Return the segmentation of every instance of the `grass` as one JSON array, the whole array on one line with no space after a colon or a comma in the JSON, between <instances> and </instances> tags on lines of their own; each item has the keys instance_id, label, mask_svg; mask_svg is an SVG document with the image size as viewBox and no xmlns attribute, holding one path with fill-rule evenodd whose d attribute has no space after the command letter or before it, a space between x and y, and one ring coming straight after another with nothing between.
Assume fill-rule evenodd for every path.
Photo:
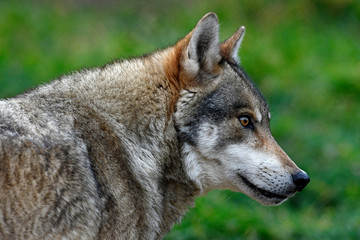
<instances>
[{"instance_id":1,"label":"grass","mask_svg":"<svg viewBox=\"0 0 360 240\"><path fill-rule=\"evenodd\" d=\"M242 64L269 101L272 111L272 133L279 143L300 167L306 170L312 179L307 188L279 207L264 207L242 194L225 191L212 191L207 196L197 199L196 205L174 229L167 235L167 239L360 239L360 150L359 146L360 120L360 3L355 0L332 1L328 0L306 1L219 1L155 1L151 3L144 1L104 1L100 4L95 1L36 1L32 2L3 0L0 5L0 97L10 97L74 70L104 64L115 59L139 55L170 45L189 31L203 14L209 11L217 12L220 20L222 41L241 25L246 25L247 31L240 53Z\"/></svg>"}]
</instances>

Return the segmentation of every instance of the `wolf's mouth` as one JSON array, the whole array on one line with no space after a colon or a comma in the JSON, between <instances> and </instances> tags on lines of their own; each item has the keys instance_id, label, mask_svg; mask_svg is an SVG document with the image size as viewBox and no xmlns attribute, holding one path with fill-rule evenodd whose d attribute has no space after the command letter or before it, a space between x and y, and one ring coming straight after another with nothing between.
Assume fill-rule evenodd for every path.
<instances>
[{"instance_id":1,"label":"wolf's mouth","mask_svg":"<svg viewBox=\"0 0 360 240\"><path fill-rule=\"evenodd\" d=\"M262 189L258 187L252 183L246 178L239 174L237 174L248 187L255 190L261 194L262 195L268 198L275 199L280 199L282 200L287 198L287 196L281 195Z\"/></svg>"}]
</instances>

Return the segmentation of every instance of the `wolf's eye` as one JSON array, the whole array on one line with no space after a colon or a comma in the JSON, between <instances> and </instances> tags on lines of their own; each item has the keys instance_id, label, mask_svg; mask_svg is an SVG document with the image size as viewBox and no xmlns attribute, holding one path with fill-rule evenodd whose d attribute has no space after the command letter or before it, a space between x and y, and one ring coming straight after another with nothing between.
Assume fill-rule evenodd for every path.
<instances>
[{"instance_id":1,"label":"wolf's eye","mask_svg":"<svg viewBox=\"0 0 360 240\"><path fill-rule=\"evenodd\" d=\"M242 126L245 127L250 127L250 121L249 117L245 116L241 116L243 117L239 117L239 120Z\"/></svg>"}]
</instances>

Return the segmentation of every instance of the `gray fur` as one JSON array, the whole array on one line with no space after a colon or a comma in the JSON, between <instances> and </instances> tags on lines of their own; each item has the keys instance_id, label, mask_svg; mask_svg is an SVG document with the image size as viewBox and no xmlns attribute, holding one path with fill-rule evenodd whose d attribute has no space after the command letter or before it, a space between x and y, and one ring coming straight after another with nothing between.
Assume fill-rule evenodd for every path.
<instances>
[{"instance_id":1,"label":"gray fur","mask_svg":"<svg viewBox=\"0 0 360 240\"><path fill-rule=\"evenodd\" d=\"M226 188L241 191L265 204L279 204L279 200L272 198L289 191L286 196L293 194L293 182L288 183L288 188L278 189L269 184L266 190L259 190L262 186L247 177L245 169L237 171L240 177L229 177L220 169L225 169L225 162L216 156L210 158L207 153L213 151L203 144L207 139L221 152L230 144L253 142L263 133L270 139L268 112L267 104L253 84L219 45L217 17L213 12L203 17L192 32L174 46L143 57L109 64L104 67L81 71L61 78L27 93L0 102L0 239L161 239L194 203L194 198L212 189ZM245 109L260 109L262 120L258 125L258 133L254 135L239 126L238 118L239 110ZM270 146L284 158L289 172L299 170L271 140ZM235 40L221 45L232 54L238 49L240 37L236 36ZM270 166L261 165L264 170Z\"/></svg>"}]
</instances>

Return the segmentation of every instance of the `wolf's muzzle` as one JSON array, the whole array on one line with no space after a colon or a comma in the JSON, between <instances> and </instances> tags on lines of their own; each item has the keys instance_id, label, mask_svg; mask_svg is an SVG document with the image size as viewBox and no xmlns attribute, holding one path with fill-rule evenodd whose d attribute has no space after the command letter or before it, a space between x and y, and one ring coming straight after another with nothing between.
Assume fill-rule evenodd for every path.
<instances>
[{"instance_id":1,"label":"wolf's muzzle","mask_svg":"<svg viewBox=\"0 0 360 240\"><path fill-rule=\"evenodd\" d=\"M293 181L296 186L296 191L302 191L305 187L310 181L310 179L306 172L299 170L301 171L298 171L294 174L292 175Z\"/></svg>"}]
</instances>

